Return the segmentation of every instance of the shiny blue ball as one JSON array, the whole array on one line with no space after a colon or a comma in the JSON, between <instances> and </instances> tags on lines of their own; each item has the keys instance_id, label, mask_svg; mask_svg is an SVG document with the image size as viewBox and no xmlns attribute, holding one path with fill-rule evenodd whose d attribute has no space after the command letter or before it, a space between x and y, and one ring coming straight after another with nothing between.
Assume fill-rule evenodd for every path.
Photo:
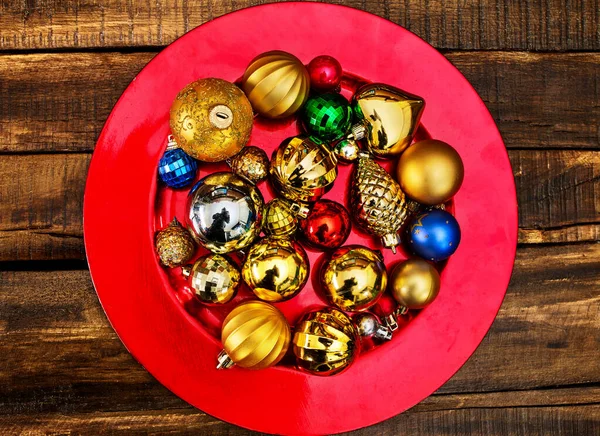
<instances>
[{"instance_id":1,"label":"shiny blue ball","mask_svg":"<svg viewBox=\"0 0 600 436\"><path fill-rule=\"evenodd\" d=\"M185 187L192 183L196 176L197 168L197 161L189 156L181 148L174 148L166 151L160 160L159 163L158 171L160 179L168 186L175 189Z\"/></svg>"},{"instance_id":2,"label":"shiny blue ball","mask_svg":"<svg viewBox=\"0 0 600 436\"><path fill-rule=\"evenodd\" d=\"M461 237L461 233L459 225L455 218L448 212L441 210L434 209L425 213L415 216L407 226L407 232L406 243L410 250L415 254L427 260L438 262L446 259L452 255L456 250L460 242Z\"/></svg>"}]
</instances>

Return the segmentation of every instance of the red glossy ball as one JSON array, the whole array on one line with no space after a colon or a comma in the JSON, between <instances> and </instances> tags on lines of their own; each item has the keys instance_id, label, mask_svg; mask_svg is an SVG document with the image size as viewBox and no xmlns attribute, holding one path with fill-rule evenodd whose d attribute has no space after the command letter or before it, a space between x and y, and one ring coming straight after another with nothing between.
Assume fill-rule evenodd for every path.
<instances>
[{"instance_id":1,"label":"red glossy ball","mask_svg":"<svg viewBox=\"0 0 600 436\"><path fill-rule=\"evenodd\" d=\"M321 92L333 91L337 89L340 84L342 76L342 68L340 63L333 57L326 55L316 56L309 64L307 68L310 76L310 83L313 90Z\"/></svg>"},{"instance_id":2,"label":"red glossy ball","mask_svg":"<svg viewBox=\"0 0 600 436\"><path fill-rule=\"evenodd\" d=\"M323 250L336 249L343 245L350 233L351 229L351 220L348 212L344 206L336 202L329 200L319 200L314 205L311 211L306 219L300 221L300 225L305 241L312 247Z\"/></svg>"}]
</instances>

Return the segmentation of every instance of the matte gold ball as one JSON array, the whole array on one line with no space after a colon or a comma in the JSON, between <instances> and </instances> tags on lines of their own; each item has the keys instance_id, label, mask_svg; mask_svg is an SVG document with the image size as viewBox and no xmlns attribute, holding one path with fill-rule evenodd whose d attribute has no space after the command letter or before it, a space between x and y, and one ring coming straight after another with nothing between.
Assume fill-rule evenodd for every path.
<instances>
[{"instance_id":1,"label":"matte gold ball","mask_svg":"<svg viewBox=\"0 0 600 436\"><path fill-rule=\"evenodd\" d=\"M270 51L260 55L251 61L244 74L241 85L256 112L268 118L282 118L294 114L304 103L308 97L310 86L309 72L300 60L291 54L283 51Z\"/></svg>"},{"instance_id":2,"label":"matte gold ball","mask_svg":"<svg viewBox=\"0 0 600 436\"><path fill-rule=\"evenodd\" d=\"M196 159L207 162L216 162L224 160L236 154L245 146L249 139L253 123L253 113L251 105L243 92L235 85L224 80L213 78L206 78L191 83L180 91L172 105L170 113L170 125L172 133L178 145L189 155Z\"/></svg>"},{"instance_id":3,"label":"matte gold ball","mask_svg":"<svg viewBox=\"0 0 600 436\"><path fill-rule=\"evenodd\" d=\"M385 266L380 255L374 251L358 245L348 245L334 251L329 260L324 263L321 272L321 283L324 294L329 303L343 310L350 311L362 311L374 305L386 289L387 277Z\"/></svg>"},{"instance_id":4,"label":"matte gold ball","mask_svg":"<svg viewBox=\"0 0 600 436\"><path fill-rule=\"evenodd\" d=\"M298 294L306 284L309 274L309 262L305 251L299 244L288 239L267 237L253 245L249 251L242 268L242 276L245 282L259 299L270 302L278 302L287 300Z\"/></svg>"},{"instance_id":5,"label":"matte gold ball","mask_svg":"<svg viewBox=\"0 0 600 436\"><path fill-rule=\"evenodd\" d=\"M230 312L222 324L221 338L224 350L232 361L240 367L250 369L263 369L274 365L282 359L286 352L291 340L291 330L283 314L275 307L267 303L259 301L249 301L240 304Z\"/></svg>"},{"instance_id":6,"label":"matte gold ball","mask_svg":"<svg viewBox=\"0 0 600 436\"><path fill-rule=\"evenodd\" d=\"M421 259L410 259L397 265L393 270L390 276L390 287L392 294L397 302L401 305L411 309L421 309L428 305L437 297L440 287L440 277L438 271L429 263Z\"/></svg>"},{"instance_id":7,"label":"matte gold ball","mask_svg":"<svg viewBox=\"0 0 600 436\"><path fill-rule=\"evenodd\" d=\"M411 198L420 203L431 206L445 202L454 196L461 186L464 176L464 166L459 154L454 148L444 142L436 140L425 140L416 143L406 149L399 159L396 176L404 192Z\"/></svg>"}]
</instances>

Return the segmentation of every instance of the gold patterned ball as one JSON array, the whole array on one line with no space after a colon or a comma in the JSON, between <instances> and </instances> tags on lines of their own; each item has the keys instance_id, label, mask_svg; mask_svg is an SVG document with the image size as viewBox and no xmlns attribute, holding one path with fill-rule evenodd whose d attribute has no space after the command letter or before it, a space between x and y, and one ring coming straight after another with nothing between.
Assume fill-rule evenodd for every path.
<instances>
[{"instance_id":1,"label":"gold patterned ball","mask_svg":"<svg viewBox=\"0 0 600 436\"><path fill-rule=\"evenodd\" d=\"M332 308L326 308L321 310L310 312L304 315L296 325L292 341L292 350L295 355L298 368L312 374L324 376L335 375L345 370L353 362L359 351L359 337L356 329L349 317L339 310Z\"/></svg>"},{"instance_id":2,"label":"gold patterned ball","mask_svg":"<svg viewBox=\"0 0 600 436\"><path fill-rule=\"evenodd\" d=\"M308 97L310 86L309 72L299 59L289 53L282 51L270 51L260 55L251 61L243 76L241 86L257 113L268 118L282 118L294 114L304 103Z\"/></svg>"},{"instance_id":3,"label":"gold patterned ball","mask_svg":"<svg viewBox=\"0 0 600 436\"><path fill-rule=\"evenodd\" d=\"M349 311L363 311L374 305L386 289L387 281L387 275L384 263L380 255L374 251L358 245L348 245L335 250L327 261L323 264L321 272L321 281L322 289L328 302L342 310Z\"/></svg>"},{"instance_id":4,"label":"gold patterned ball","mask_svg":"<svg viewBox=\"0 0 600 436\"><path fill-rule=\"evenodd\" d=\"M202 302L208 304L224 304L230 301L235 297L241 278L240 273L237 267L227 256L216 254L209 254L198 259L192 267L183 267L183 275L190 278L190 282L197 298Z\"/></svg>"},{"instance_id":5,"label":"gold patterned ball","mask_svg":"<svg viewBox=\"0 0 600 436\"><path fill-rule=\"evenodd\" d=\"M243 368L252 369L263 369L274 365L282 359L288 349L291 338L291 331L284 315L275 307L267 303L259 301L247 301L234 308L225 319L222 326L221 339L223 346L223 350L219 356L217 368L227 368L235 364Z\"/></svg>"},{"instance_id":6,"label":"gold patterned ball","mask_svg":"<svg viewBox=\"0 0 600 436\"><path fill-rule=\"evenodd\" d=\"M284 238L294 234L298 226L298 217L293 211L289 202L280 198L274 198L266 204L263 213L263 218L262 229L265 234L269 236Z\"/></svg>"},{"instance_id":7,"label":"gold patterned ball","mask_svg":"<svg viewBox=\"0 0 600 436\"><path fill-rule=\"evenodd\" d=\"M168 227L158 232L156 236L155 243L156 251L162 264L168 267L174 267L183 265L190 260L194 253L195 247L192 235L184 228L183 228L175 217Z\"/></svg>"},{"instance_id":8,"label":"gold patterned ball","mask_svg":"<svg viewBox=\"0 0 600 436\"><path fill-rule=\"evenodd\" d=\"M270 302L278 302L287 300L298 294L306 284L309 274L309 262L305 251L299 244L288 239L267 237L252 246L242 267L242 278L259 299Z\"/></svg>"},{"instance_id":9,"label":"gold patterned ball","mask_svg":"<svg viewBox=\"0 0 600 436\"><path fill-rule=\"evenodd\" d=\"M409 259L397 265L392 271L389 281L390 290L396 301L401 305L410 309L421 309L428 305L437 297L440 287L440 275L434 266L421 259Z\"/></svg>"},{"instance_id":10,"label":"gold patterned ball","mask_svg":"<svg viewBox=\"0 0 600 436\"><path fill-rule=\"evenodd\" d=\"M456 150L445 142L434 140L425 140L416 143L409 147L401 156L398 163L396 177L404 192L411 198L420 203L430 206L437 205L445 202L454 196L461 186L464 176L464 167L460 156Z\"/></svg>"},{"instance_id":11,"label":"gold patterned ball","mask_svg":"<svg viewBox=\"0 0 600 436\"><path fill-rule=\"evenodd\" d=\"M218 162L231 157L239 152L245 146L249 139L253 123L253 114L251 105L243 92L235 85L224 80L213 78L206 78L191 83L180 91L172 105L170 112L170 125L172 133L178 145L189 155L198 160L208 162Z\"/></svg>"},{"instance_id":12,"label":"gold patterned ball","mask_svg":"<svg viewBox=\"0 0 600 436\"><path fill-rule=\"evenodd\" d=\"M269 161L267 154L264 150L255 146L248 146L243 148L240 152L231 159L231 168L234 173L244 178L254 184L256 184L266 179L268 175Z\"/></svg>"}]
</instances>

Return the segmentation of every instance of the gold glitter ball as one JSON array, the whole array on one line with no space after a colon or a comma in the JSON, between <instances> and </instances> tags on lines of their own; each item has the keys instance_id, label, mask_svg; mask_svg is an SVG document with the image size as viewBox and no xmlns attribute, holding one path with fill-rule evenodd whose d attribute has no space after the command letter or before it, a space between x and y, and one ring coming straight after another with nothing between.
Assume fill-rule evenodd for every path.
<instances>
[{"instance_id":1,"label":"gold glitter ball","mask_svg":"<svg viewBox=\"0 0 600 436\"><path fill-rule=\"evenodd\" d=\"M269 165L269 160L265 151L255 146L246 146L238 154L231 159L231 167L233 172L254 184L256 184L266 179L268 175Z\"/></svg>"},{"instance_id":2,"label":"gold glitter ball","mask_svg":"<svg viewBox=\"0 0 600 436\"><path fill-rule=\"evenodd\" d=\"M191 234L184 228L180 224L176 218L175 218L168 227L158 232L155 241L155 248L162 264L168 267L174 267L183 265L190 260L194 253L195 247Z\"/></svg>"}]
</instances>

